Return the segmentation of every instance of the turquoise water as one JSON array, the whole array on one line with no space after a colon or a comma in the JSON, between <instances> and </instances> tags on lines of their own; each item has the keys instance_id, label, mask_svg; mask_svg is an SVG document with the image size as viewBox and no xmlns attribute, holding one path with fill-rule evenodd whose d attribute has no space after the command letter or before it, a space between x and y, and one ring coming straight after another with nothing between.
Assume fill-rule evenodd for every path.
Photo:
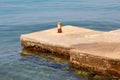
<instances>
[{"instance_id":1,"label":"turquoise water","mask_svg":"<svg viewBox=\"0 0 120 80\"><path fill-rule=\"evenodd\" d=\"M21 58L20 51L21 53L22 48L20 44L19 38L21 34L30 33L30 32L39 31L55 27L58 21L60 21L65 25L69 24L70 25L81 26L87 28L104 31L108 31L118 29L120 28L120 1L118 0L0 0L0 80L90 80L88 76L84 76L84 78L82 78L82 76L75 75L73 71L67 71L62 69L68 69L68 67L67 63L52 62L51 60L40 57L33 57L35 56Z\"/></svg>"}]
</instances>

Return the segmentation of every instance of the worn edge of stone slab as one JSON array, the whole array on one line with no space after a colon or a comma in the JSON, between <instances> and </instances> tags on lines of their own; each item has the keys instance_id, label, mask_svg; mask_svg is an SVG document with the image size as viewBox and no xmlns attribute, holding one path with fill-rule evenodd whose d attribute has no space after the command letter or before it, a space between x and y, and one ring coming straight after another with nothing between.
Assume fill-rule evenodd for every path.
<instances>
[{"instance_id":1,"label":"worn edge of stone slab","mask_svg":"<svg viewBox=\"0 0 120 80\"><path fill-rule=\"evenodd\" d=\"M83 68L89 71L93 71L100 74L111 76L112 74L112 76L116 76L120 77L120 60L116 59L113 59L105 57L98 56L85 53L83 53L79 51L78 51L75 49L71 50L70 51L70 62L71 64L70 65L72 68L79 69Z\"/></svg>"},{"instance_id":2,"label":"worn edge of stone slab","mask_svg":"<svg viewBox=\"0 0 120 80\"><path fill-rule=\"evenodd\" d=\"M21 38L21 45L25 48L32 50L41 51L39 52L47 53L51 53L55 55L59 55L61 57L68 58L69 60L70 56L69 52L70 48L66 47L64 47L57 45L56 46L54 45L43 43L41 43L35 40L27 38L24 38L22 35Z\"/></svg>"}]
</instances>

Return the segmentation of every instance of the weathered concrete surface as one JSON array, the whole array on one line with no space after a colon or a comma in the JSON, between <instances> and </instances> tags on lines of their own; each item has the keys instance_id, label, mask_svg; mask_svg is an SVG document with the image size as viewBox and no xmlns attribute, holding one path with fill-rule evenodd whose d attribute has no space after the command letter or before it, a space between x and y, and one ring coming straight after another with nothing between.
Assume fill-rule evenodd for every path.
<instances>
[{"instance_id":1,"label":"weathered concrete surface","mask_svg":"<svg viewBox=\"0 0 120 80\"><path fill-rule=\"evenodd\" d=\"M102 34L102 32L86 29L77 27L70 26L66 26L64 27L63 28L63 33L57 33L57 28L47 30L33 33L27 34L21 36L21 42L22 46L30 49L39 50L43 52L48 52L57 53L57 56L59 53L59 55L68 57L69 59L69 50L73 47L71 46L79 43L88 43L92 42L92 38L98 35L98 34Z\"/></svg>"},{"instance_id":2,"label":"weathered concrete surface","mask_svg":"<svg viewBox=\"0 0 120 80\"><path fill-rule=\"evenodd\" d=\"M57 33L57 28L47 30L33 33L27 34L21 36L21 43L23 47L28 48L33 50L37 50L43 52L50 52L56 55L58 55L64 57L70 58L70 62L72 67L80 69L82 67L86 68L93 71L105 74L119 76L120 78L120 51L119 53L120 49L120 30L118 30L107 32L103 32L87 29L77 27L73 26L66 26L64 27L63 28L63 33Z\"/></svg>"},{"instance_id":3,"label":"weathered concrete surface","mask_svg":"<svg viewBox=\"0 0 120 80\"><path fill-rule=\"evenodd\" d=\"M27 34L21 36L21 40L26 40L35 42L39 42L45 44L43 43L48 44L54 46L60 46L68 48L72 45L74 45L80 43L88 43L93 42L92 38L102 34L103 32L93 30L81 28L72 26L67 26L63 27L63 33L57 33L57 28L47 30L33 33Z\"/></svg>"}]
</instances>

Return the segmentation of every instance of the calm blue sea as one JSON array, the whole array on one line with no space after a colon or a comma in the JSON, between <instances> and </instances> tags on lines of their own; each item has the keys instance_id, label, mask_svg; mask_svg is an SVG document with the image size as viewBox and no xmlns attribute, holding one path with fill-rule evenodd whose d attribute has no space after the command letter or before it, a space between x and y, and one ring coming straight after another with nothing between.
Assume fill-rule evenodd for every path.
<instances>
[{"instance_id":1,"label":"calm blue sea","mask_svg":"<svg viewBox=\"0 0 120 80\"><path fill-rule=\"evenodd\" d=\"M19 38L21 34L30 33L30 32L39 31L51 28L56 27L57 22L60 21L65 25L72 25L79 26L92 29L104 31L108 31L118 29L120 28L120 0L0 0L0 80L90 80L88 76L83 76L85 77L79 76L74 74L74 71L70 71L64 70L62 68L67 69L68 67L67 63L64 63L54 62L50 60L40 57L25 57L23 58L20 54L22 48L20 44Z\"/></svg>"}]
</instances>

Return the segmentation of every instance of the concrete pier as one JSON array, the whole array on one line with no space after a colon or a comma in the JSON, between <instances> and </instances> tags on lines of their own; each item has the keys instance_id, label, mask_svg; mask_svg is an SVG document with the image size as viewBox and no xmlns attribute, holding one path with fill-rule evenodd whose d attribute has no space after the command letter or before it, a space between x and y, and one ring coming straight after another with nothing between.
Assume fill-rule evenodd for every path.
<instances>
[{"instance_id":1,"label":"concrete pier","mask_svg":"<svg viewBox=\"0 0 120 80\"><path fill-rule=\"evenodd\" d=\"M70 59L71 67L78 69L82 68L80 67L87 69L87 70L91 70L98 73L108 75L116 76L120 77L120 38L120 30L116 30L108 32L104 32L87 29L74 26L66 26L62 27L62 33L57 33L57 30L59 29L55 28L38 32L31 33L27 34L21 35L21 43L24 48L28 48L29 49L47 53L51 53L55 55Z\"/></svg>"}]
</instances>

